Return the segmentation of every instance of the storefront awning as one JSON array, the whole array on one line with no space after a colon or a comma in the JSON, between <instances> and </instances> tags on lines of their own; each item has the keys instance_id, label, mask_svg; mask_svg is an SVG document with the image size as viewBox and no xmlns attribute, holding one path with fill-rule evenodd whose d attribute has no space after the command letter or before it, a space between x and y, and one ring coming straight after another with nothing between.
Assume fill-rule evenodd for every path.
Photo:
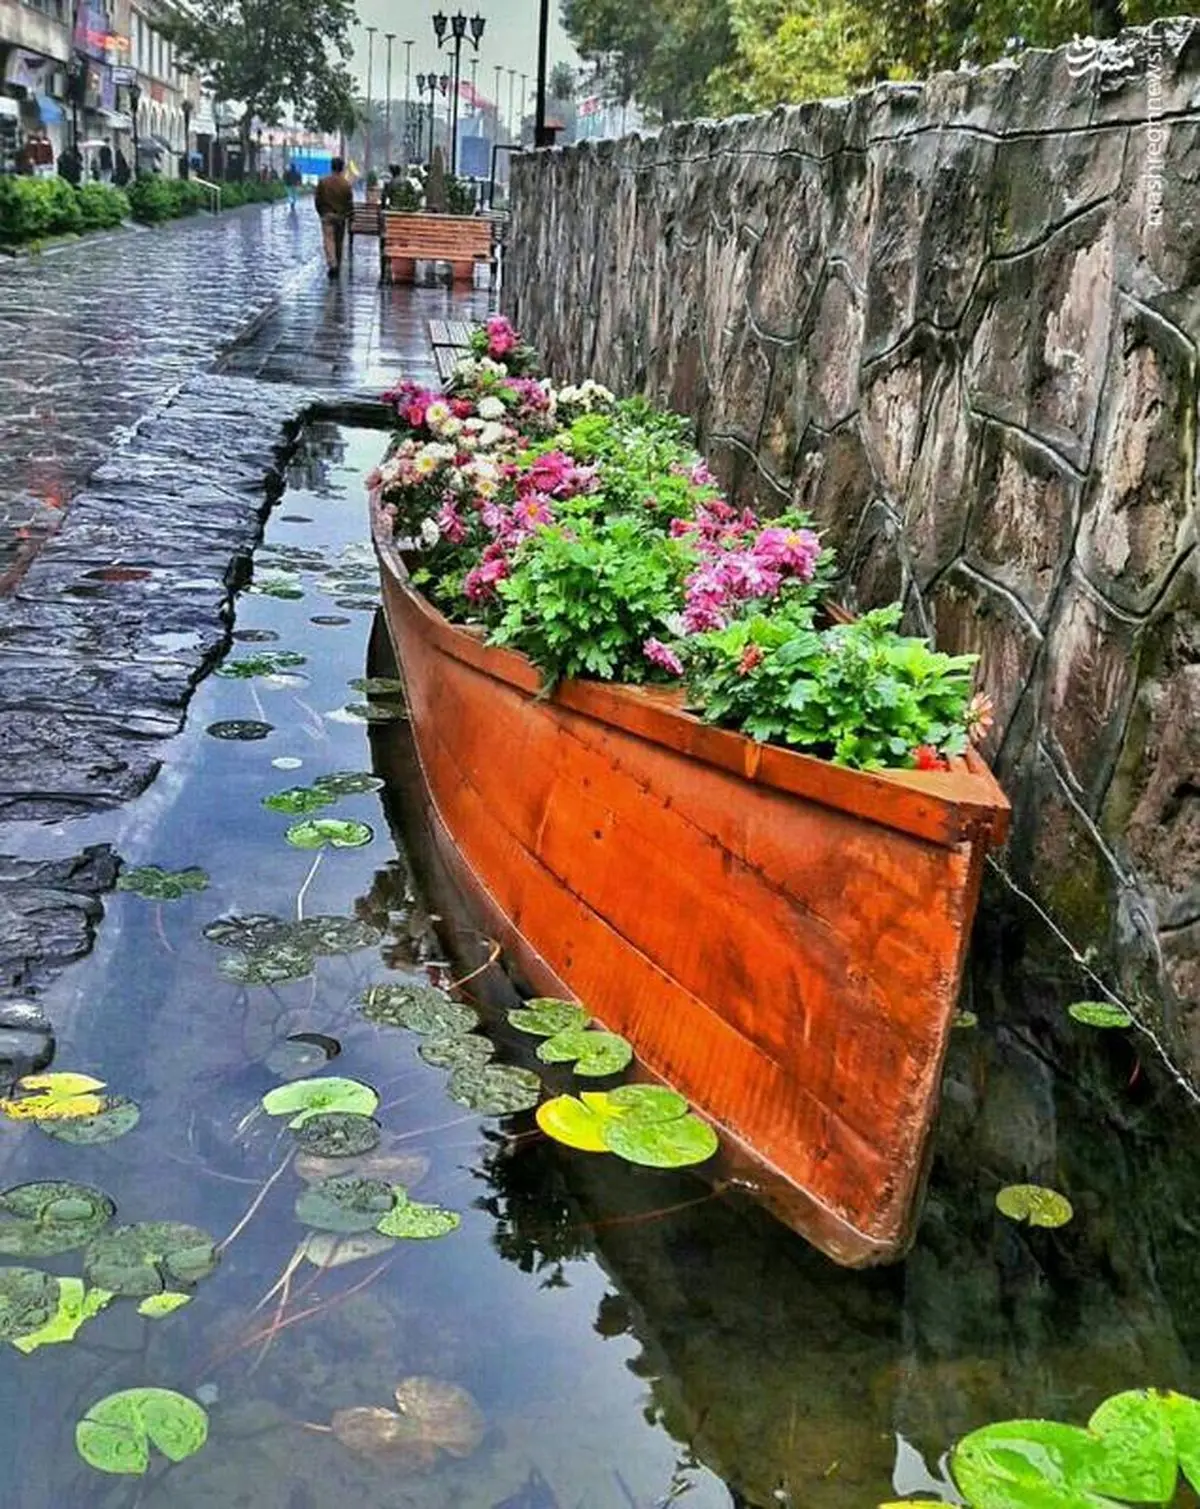
<instances>
[{"instance_id":1,"label":"storefront awning","mask_svg":"<svg viewBox=\"0 0 1200 1509\"><path fill-rule=\"evenodd\" d=\"M132 120L127 114L106 109L100 109L94 113L107 125L114 130L128 132L132 130Z\"/></svg>"},{"instance_id":2,"label":"storefront awning","mask_svg":"<svg viewBox=\"0 0 1200 1509\"><path fill-rule=\"evenodd\" d=\"M62 122L65 118L64 110L58 102L45 95L36 95L35 98L40 118L44 124L53 124Z\"/></svg>"}]
</instances>

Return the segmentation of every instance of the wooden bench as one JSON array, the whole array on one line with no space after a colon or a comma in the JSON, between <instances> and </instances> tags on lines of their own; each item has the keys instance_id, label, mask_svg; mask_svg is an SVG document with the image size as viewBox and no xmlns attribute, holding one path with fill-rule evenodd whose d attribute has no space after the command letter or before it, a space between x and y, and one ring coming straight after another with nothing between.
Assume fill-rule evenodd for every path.
<instances>
[{"instance_id":1,"label":"wooden bench","mask_svg":"<svg viewBox=\"0 0 1200 1509\"><path fill-rule=\"evenodd\" d=\"M429 337L439 378L444 383L448 380L460 360L470 349L471 322L465 321L451 321L429 320L428 325Z\"/></svg>"},{"instance_id":2,"label":"wooden bench","mask_svg":"<svg viewBox=\"0 0 1200 1509\"><path fill-rule=\"evenodd\" d=\"M381 205L377 202L356 202L353 207L351 219L348 228L348 248L351 258L353 257L354 238L358 236L381 237Z\"/></svg>"},{"instance_id":3,"label":"wooden bench","mask_svg":"<svg viewBox=\"0 0 1200 1509\"><path fill-rule=\"evenodd\" d=\"M491 228L487 221L474 217L409 213L388 211L383 213L383 234L381 238L381 280L414 281L417 261L449 262L455 284L473 283L475 265L480 262L491 264L492 252Z\"/></svg>"}]
</instances>

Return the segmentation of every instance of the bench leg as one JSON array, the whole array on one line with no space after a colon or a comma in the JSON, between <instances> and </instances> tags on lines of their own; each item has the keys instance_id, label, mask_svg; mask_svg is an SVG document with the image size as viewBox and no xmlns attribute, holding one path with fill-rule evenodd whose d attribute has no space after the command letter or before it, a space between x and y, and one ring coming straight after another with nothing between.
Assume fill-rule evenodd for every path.
<instances>
[{"instance_id":1,"label":"bench leg","mask_svg":"<svg viewBox=\"0 0 1200 1509\"><path fill-rule=\"evenodd\" d=\"M390 281L394 283L398 282L415 283L416 269L415 259L404 256L393 256L388 259L390 271Z\"/></svg>"},{"instance_id":2,"label":"bench leg","mask_svg":"<svg viewBox=\"0 0 1200 1509\"><path fill-rule=\"evenodd\" d=\"M452 281L454 286L473 285L474 281L474 261L459 261L451 262L452 274Z\"/></svg>"}]
</instances>

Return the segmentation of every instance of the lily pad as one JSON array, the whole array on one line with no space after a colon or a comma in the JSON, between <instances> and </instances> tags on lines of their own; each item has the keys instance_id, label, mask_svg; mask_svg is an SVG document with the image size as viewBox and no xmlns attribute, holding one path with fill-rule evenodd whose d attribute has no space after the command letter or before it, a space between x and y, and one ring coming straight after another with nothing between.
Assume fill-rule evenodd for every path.
<instances>
[{"instance_id":1,"label":"lily pad","mask_svg":"<svg viewBox=\"0 0 1200 1509\"><path fill-rule=\"evenodd\" d=\"M378 1095L372 1088L354 1079L330 1076L303 1080L277 1087L264 1095L261 1102L264 1110L271 1116L290 1116L289 1129L297 1130L313 1117L331 1113L348 1113L370 1118L378 1106Z\"/></svg>"},{"instance_id":2,"label":"lily pad","mask_svg":"<svg viewBox=\"0 0 1200 1509\"><path fill-rule=\"evenodd\" d=\"M304 763L303 758L292 756L279 756L272 759L271 763L274 768L284 771L289 771L300 769Z\"/></svg>"},{"instance_id":3,"label":"lily pad","mask_svg":"<svg viewBox=\"0 0 1200 1509\"><path fill-rule=\"evenodd\" d=\"M1026 1223L1032 1226L1053 1229L1066 1225L1073 1217L1073 1207L1067 1198L1054 1190L1031 1184L1005 1186L996 1194L995 1204L1000 1213L1014 1221Z\"/></svg>"},{"instance_id":4,"label":"lily pad","mask_svg":"<svg viewBox=\"0 0 1200 1509\"><path fill-rule=\"evenodd\" d=\"M190 867L173 872L151 865L128 869L123 869L116 882L116 889L132 892L144 898L161 901L178 899L187 894L205 890L209 884L209 876L202 868Z\"/></svg>"},{"instance_id":5,"label":"lily pad","mask_svg":"<svg viewBox=\"0 0 1200 1509\"><path fill-rule=\"evenodd\" d=\"M1089 1475L1100 1459L1097 1439L1083 1429L1046 1420L1014 1420L984 1427L967 1435L953 1448L952 1471L956 1487L975 1509L1116 1509L1111 1500L1088 1490Z\"/></svg>"},{"instance_id":6,"label":"lily pad","mask_svg":"<svg viewBox=\"0 0 1200 1509\"><path fill-rule=\"evenodd\" d=\"M383 789L385 783L380 777L368 772L333 772L316 778L312 784L314 788L326 791L332 796L336 797L370 793Z\"/></svg>"},{"instance_id":7,"label":"lily pad","mask_svg":"<svg viewBox=\"0 0 1200 1509\"><path fill-rule=\"evenodd\" d=\"M344 1112L324 1112L310 1115L295 1131L296 1143L307 1152L330 1158L353 1157L372 1151L381 1141L381 1129L378 1122L368 1115Z\"/></svg>"},{"instance_id":8,"label":"lily pad","mask_svg":"<svg viewBox=\"0 0 1200 1509\"><path fill-rule=\"evenodd\" d=\"M114 1202L103 1192L86 1186L62 1181L42 1181L17 1186L0 1194L0 1255L34 1257L53 1255L85 1246L111 1220L116 1208Z\"/></svg>"},{"instance_id":9,"label":"lily pad","mask_svg":"<svg viewBox=\"0 0 1200 1509\"><path fill-rule=\"evenodd\" d=\"M252 593L285 600L301 600L305 595L301 581L294 573L279 571L266 571L256 575L255 579L248 589Z\"/></svg>"},{"instance_id":10,"label":"lily pad","mask_svg":"<svg viewBox=\"0 0 1200 1509\"><path fill-rule=\"evenodd\" d=\"M387 984L368 987L361 998L364 1018L377 1024L404 1027L419 1034L441 1039L466 1034L478 1025L478 1014L471 1007L455 1001L443 991L431 986L408 984Z\"/></svg>"},{"instance_id":11,"label":"lily pad","mask_svg":"<svg viewBox=\"0 0 1200 1509\"><path fill-rule=\"evenodd\" d=\"M320 914L295 922L285 924L272 936L276 939L285 937L290 941L307 948L317 956L333 956L373 946L383 940L382 930L359 918Z\"/></svg>"},{"instance_id":12,"label":"lily pad","mask_svg":"<svg viewBox=\"0 0 1200 1509\"><path fill-rule=\"evenodd\" d=\"M488 1038L472 1032L461 1035L424 1038L418 1048L419 1056L427 1063L436 1068L455 1069L487 1063L494 1056L495 1046Z\"/></svg>"},{"instance_id":13,"label":"lily pad","mask_svg":"<svg viewBox=\"0 0 1200 1509\"><path fill-rule=\"evenodd\" d=\"M279 633L273 630L262 628L249 628L234 631L231 636L234 641L246 643L264 643L277 642L280 637Z\"/></svg>"},{"instance_id":14,"label":"lily pad","mask_svg":"<svg viewBox=\"0 0 1200 1509\"><path fill-rule=\"evenodd\" d=\"M380 1255L394 1247L394 1240L375 1231L341 1235L313 1230L302 1245L303 1257L317 1268L332 1269Z\"/></svg>"},{"instance_id":15,"label":"lily pad","mask_svg":"<svg viewBox=\"0 0 1200 1509\"><path fill-rule=\"evenodd\" d=\"M359 1176L378 1179L395 1187L399 1186L406 1189L419 1183L428 1173L430 1162L428 1155L414 1152L379 1149L350 1159L331 1159L303 1152L297 1153L293 1165L296 1175L307 1183L315 1183L327 1177L344 1176L353 1173Z\"/></svg>"},{"instance_id":16,"label":"lily pad","mask_svg":"<svg viewBox=\"0 0 1200 1509\"><path fill-rule=\"evenodd\" d=\"M165 1291L145 1297L137 1306L138 1313L147 1318L163 1318L191 1302L192 1295L176 1291Z\"/></svg>"},{"instance_id":17,"label":"lily pad","mask_svg":"<svg viewBox=\"0 0 1200 1509\"><path fill-rule=\"evenodd\" d=\"M133 1100L120 1096L103 1096L100 1111L90 1115L38 1121L39 1129L56 1140L70 1144L87 1146L104 1144L118 1139L136 1126L140 1118L140 1107Z\"/></svg>"},{"instance_id":18,"label":"lily pad","mask_svg":"<svg viewBox=\"0 0 1200 1509\"><path fill-rule=\"evenodd\" d=\"M379 608L379 599L371 597L337 597L333 599L334 605L348 611L373 612Z\"/></svg>"},{"instance_id":19,"label":"lily pad","mask_svg":"<svg viewBox=\"0 0 1200 1509\"><path fill-rule=\"evenodd\" d=\"M274 730L274 726L263 721L240 719L238 720L222 720L209 725L205 731L212 737L227 741L256 741L266 739Z\"/></svg>"},{"instance_id":20,"label":"lily pad","mask_svg":"<svg viewBox=\"0 0 1200 1509\"><path fill-rule=\"evenodd\" d=\"M1069 1016L1082 1024L1103 1029L1116 1029L1127 1028L1133 1025L1133 1018L1127 1011L1111 1003L1105 1002L1084 1001L1072 1004L1067 1008Z\"/></svg>"},{"instance_id":21,"label":"lily pad","mask_svg":"<svg viewBox=\"0 0 1200 1509\"><path fill-rule=\"evenodd\" d=\"M461 1218L458 1213L433 1204L425 1204L409 1200L397 1201L391 1211L377 1224L376 1229L379 1233L393 1238L410 1239L433 1239L449 1234L460 1226Z\"/></svg>"},{"instance_id":22,"label":"lily pad","mask_svg":"<svg viewBox=\"0 0 1200 1509\"><path fill-rule=\"evenodd\" d=\"M1125 1502L1165 1504L1174 1499L1178 1472L1176 1438L1167 1395L1154 1390L1131 1390L1110 1397L1097 1408L1088 1423L1088 1432L1098 1438L1097 1464L1089 1471L1086 1487Z\"/></svg>"},{"instance_id":23,"label":"lily pad","mask_svg":"<svg viewBox=\"0 0 1200 1509\"><path fill-rule=\"evenodd\" d=\"M307 657L303 654L291 651L280 651L264 653L225 662L217 668L216 674L227 679L247 679L271 675L279 671L301 666L307 663Z\"/></svg>"},{"instance_id":24,"label":"lily pad","mask_svg":"<svg viewBox=\"0 0 1200 1509\"><path fill-rule=\"evenodd\" d=\"M295 1206L296 1217L303 1223L323 1231L339 1233L354 1233L377 1229L381 1221L404 1196L391 1185L380 1180L350 1176L333 1176L310 1186L298 1196Z\"/></svg>"},{"instance_id":25,"label":"lily pad","mask_svg":"<svg viewBox=\"0 0 1200 1509\"><path fill-rule=\"evenodd\" d=\"M192 1287L216 1268L219 1256L211 1235L196 1227L179 1222L157 1221L118 1227L92 1240L84 1254L84 1273L89 1282L117 1294L139 1297Z\"/></svg>"},{"instance_id":26,"label":"lily pad","mask_svg":"<svg viewBox=\"0 0 1200 1509\"><path fill-rule=\"evenodd\" d=\"M83 1281L73 1276L57 1279L58 1293L55 1311L46 1322L35 1331L13 1338L13 1345L27 1355L44 1345L66 1343L72 1341L84 1323L105 1308L114 1296L111 1292L98 1288L87 1289Z\"/></svg>"},{"instance_id":27,"label":"lily pad","mask_svg":"<svg viewBox=\"0 0 1200 1509\"><path fill-rule=\"evenodd\" d=\"M404 683L400 678L378 677L361 677L350 680L348 684L352 689L370 697L389 697L404 693Z\"/></svg>"},{"instance_id":28,"label":"lily pad","mask_svg":"<svg viewBox=\"0 0 1200 1509\"><path fill-rule=\"evenodd\" d=\"M976 1013L969 1011L958 1011L951 1021L952 1028L967 1030L972 1029L978 1026L978 1017Z\"/></svg>"},{"instance_id":29,"label":"lily pad","mask_svg":"<svg viewBox=\"0 0 1200 1509\"><path fill-rule=\"evenodd\" d=\"M604 1111L630 1122L647 1125L674 1120L686 1114L689 1108L686 1099L666 1086L634 1084L618 1086L604 1096ZM582 1098L588 1103L594 1105L600 1097L586 1092Z\"/></svg>"},{"instance_id":30,"label":"lily pad","mask_svg":"<svg viewBox=\"0 0 1200 1509\"><path fill-rule=\"evenodd\" d=\"M311 819L291 826L287 831L286 837L289 843L298 848L310 850L332 846L336 848L356 848L370 843L374 836L373 831L367 824L350 820L326 819Z\"/></svg>"},{"instance_id":31,"label":"lily pad","mask_svg":"<svg viewBox=\"0 0 1200 1509\"><path fill-rule=\"evenodd\" d=\"M94 1404L76 1426L76 1446L81 1457L93 1468L113 1474L144 1475L149 1467L151 1445L173 1462L181 1462L201 1449L208 1435L208 1416L202 1406L186 1396L170 1390L155 1388L136 1388L112 1394Z\"/></svg>"},{"instance_id":32,"label":"lily pad","mask_svg":"<svg viewBox=\"0 0 1200 1509\"><path fill-rule=\"evenodd\" d=\"M10 1339L35 1333L47 1324L55 1313L59 1302L59 1279L38 1270L22 1267L0 1268L0 1339Z\"/></svg>"},{"instance_id":33,"label":"lily pad","mask_svg":"<svg viewBox=\"0 0 1200 1509\"><path fill-rule=\"evenodd\" d=\"M204 938L220 946L252 951L263 941L269 942L274 940L275 930L286 925L275 914L232 914L213 920L202 929Z\"/></svg>"},{"instance_id":34,"label":"lily pad","mask_svg":"<svg viewBox=\"0 0 1200 1509\"><path fill-rule=\"evenodd\" d=\"M372 723L387 723L407 720L407 711L402 704L383 702L347 704L339 711L349 718Z\"/></svg>"},{"instance_id":35,"label":"lily pad","mask_svg":"<svg viewBox=\"0 0 1200 1509\"><path fill-rule=\"evenodd\" d=\"M576 1003L545 998L537 998L529 1001L525 1007L512 1010L508 1014L510 1023L522 1032L543 1037L552 1037L564 1032L585 1028L590 1017L585 1008Z\"/></svg>"},{"instance_id":36,"label":"lily pad","mask_svg":"<svg viewBox=\"0 0 1200 1509\"><path fill-rule=\"evenodd\" d=\"M644 1166L662 1168L680 1168L705 1162L718 1151L719 1141L713 1128L692 1113L667 1121L648 1123L629 1116L620 1116L604 1121L602 1134L607 1148L627 1161Z\"/></svg>"},{"instance_id":37,"label":"lily pad","mask_svg":"<svg viewBox=\"0 0 1200 1509\"><path fill-rule=\"evenodd\" d=\"M253 985L271 985L305 978L312 973L315 966L314 957L309 950L289 944L280 944L250 953L232 955L222 960L218 968L225 977L239 983Z\"/></svg>"},{"instance_id":38,"label":"lily pad","mask_svg":"<svg viewBox=\"0 0 1200 1509\"><path fill-rule=\"evenodd\" d=\"M508 1115L532 1109L537 1104L541 1094L541 1080L531 1071L511 1066L486 1064L461 1067L452 1074L448 1086L448 1093L451 1099L482 1115Z\"/></svg>"},{"instance_id":39,"label":"lily pad","mask_svg":"<svg viewBox=\"0 0 1200 1509\"><path fill-rule=\"evenodd\" d=\"M262 805L270 810L294 816L302 816L332 805L336 799L334 795L318 787L295 787L271 794L262 799Z\"/></svg>"},{"instance_id":40,"label":"lily pad","mask_svg":"<svg viewBox=\"0 0 1200 1509\"><path fill-rule=\"evenodd\" d=\"M433 1466L437 1457L436 1449L421 1441L417 1429L395 1412L381 1407L359 1406L335 1411L331 1418L331 1428L336 1439L349 1450L357 1454L386 1460L392 1467L423 1468Z\"/></svg>"},{"instance_id":41,"label":"lily pad","mask_svg":"<svg viewBox=\"0 0 1200 1509\"><path fill-rule=\"evenodd\" d=\"M353 621L344 615L314 615L309 621L319 626L343 626Z\"/></svg>"},{"instance_id":42,"label":"lily pad","mask_svg":"<svg viewBox=\"0 0 1200 1509\"><path fill-rule=\"evenodd\" d=\"M574 1096L562 1095L544 1102L537 1107L536 1119L541 1130L558 1142L581 1151L601 1153L609 1151L603 1135L604 1119L593 1109Z\"/></svg>"},{"instance_id":43,"label":"lily pad","mask_svg":"<svg viewBox=\"0 0 1200 1509\"><path fill-rule=\"evenodd\" d=\"M422 1439L435 1448L455 1458L468 1458L482 1443L485 1433L485 1420L474 1399L465 1389L436 1378L418 1376L403 1379L395 1391L396 1406L403 1419L418 1430Z\"/></svg>"},{"instance_id":44,"label":"lily pad","mask_svg":"<svg viewBox=\"0 0 1200 1509\"><path fill-rule=\"evenodd\" d=\"M24 1093L16 1098L0 1101L0 1110L11 1119L36 1121L40 1124L56 1120L65 1120L93 1116L103 1110L104 1100L97 1092L104 1088L104 1083L90 1076L71 1072L57 1072L24 1076L17 1085Z\"/></svg>"},{"instance_id":45,"label":"lily pad","mask_svg":"<svg viewBox=\"0 0 1200 1509\"><path fill-rule=\"evenodd\" d=\"M294 1080L310 1076L325 1066L341 1053L341 1045L336 1039L320 1033L297 1033L276 1044L267 1054L264 1061L267 1068L285 1080Z\"/></svg>"},{"instance_id":46,"label":"lily pad","mask_svg":"<svg viewBox=\"0 0 1200 1509\"><path fill-rule=\"evenodd\" d=\"M633 1056L632 1046L624 1037L608 1032L574 1028L558 1033L542 1042L537 1049L538 1058L547 1063L574 1063L574 1072L581 1077L605 1077L621 1072L631 1063Z\"/></svg>"}]
</instances>

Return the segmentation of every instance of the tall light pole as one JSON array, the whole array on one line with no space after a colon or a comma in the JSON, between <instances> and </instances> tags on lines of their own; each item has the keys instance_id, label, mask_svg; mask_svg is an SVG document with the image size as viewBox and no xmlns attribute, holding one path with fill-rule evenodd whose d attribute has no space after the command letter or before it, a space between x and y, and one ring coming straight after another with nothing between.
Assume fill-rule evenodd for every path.
<instances>
[{"instance_id":1,"label":"tall light pole","mask_svg":"<svg viewBox=\"0 0 1200 1509\"><path fill-rule=\"evenodd\" d=\"M386 88L385 111L385 167L390 168L391 160L391 116L392 94L392 49L396 34L386 33L385 38L387 46L386 51Z\"/></svg>"},{"instance_id":2,"label":"tall light pole","mask_svg":"<svg viewBox=\"0 0 1200 1509\"><path fill-rule=\"evenodd\" d=\"M510 67L507 71L509 76L509 96L508 113L510 140L515 139L519 132L514 135L515 110L515 82L518 71Z\"/></svg>"},{"instance_id":3,"label":"tall light pole","mask_svg":"<svg viewBox=\"0 0 1200 1509\"><path fill-rule=\"evenodd\" d=\"M495 75L495 108L496 120L495 141L499 142L502 137L502 123L501 118L502 114L501 101L501 79L503 70L501 65L496 65L494 69Z\"/></svg>"},{"instance_id":4,"label":"tall light pole","mask_svg":"<svg viewBox=\"0 0 1200 1509\"><path fill-rule=\"evenodd\" d=\"M448 23L453 39L453 93L451 105L450 171L456 178L458 173L457 150L461 73L461 49L469 27L472 45L477 53L486 25L484 18L478 13L469 20L461 10L448 20L445 14L440 11L433 16L432 20L439 47L445 42Z\"/></svg>"},{"instance_id":5,"label":"tall light pole","mask_svg":"<svg viewBox=\"0 0 1200 1509\"><path fill-rule=\"evenodd\" d=\"M405 84L404 149L403 156L405 169L408 167L411 155L411 54L414 43L414 39L406 39L404 45L406 50L405 65Z\"/></svg>"},{"instance_id":6,"label":"tall light pole","mask_svg":"<svg viewBox=\"0 0 1200 1509\"><path fill-rule=\"evenodd\" d=\"M554 145L554 133L547 128L547 75L549 19L549 0L540 0L536 94L536 111L534 144L536 148Z\"/></svg>"},{"instance_id":7,"label":"tall light pole","mask_svg":"<svg viewBox=\"0 0 1200 1509\"><path fill-rule=\"evenodd\" d=\"M521 85L520 126L519 136L523 142L524 122L527 112L527 93L528 75L524 73L520 74Z\"/></svg>"},{"instance_id":8,"label":"tall light pole","mask_svg":"<svg viewBox=\"0 0 1200 1509\"><path fill-rule=\"evenodd\" d=\"M379 28L375 26L369 26L365 28L368 35L368 54L366 100L366 113L367 117L364 130L364 174L370 174L372 157L371 146L373 51L374 36Z\"/></svg>"}]
</instances>

